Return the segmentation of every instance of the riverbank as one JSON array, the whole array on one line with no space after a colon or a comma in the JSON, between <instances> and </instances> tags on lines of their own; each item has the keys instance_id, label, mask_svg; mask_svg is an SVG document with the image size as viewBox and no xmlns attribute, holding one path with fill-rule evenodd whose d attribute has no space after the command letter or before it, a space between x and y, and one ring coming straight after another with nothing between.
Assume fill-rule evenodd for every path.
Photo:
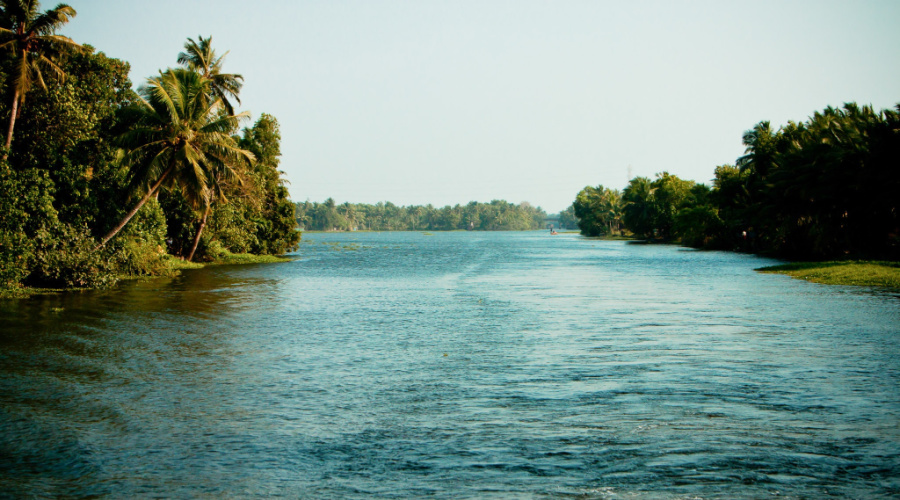
<instances>
[{"instance_id":1,"label":"riverbank","mask_svg":"<svg viewBox=\"0 0 900 500\"><path fill-rule=\"evenodd\" d=\"M293 261L293 257L270 255L259 255L244 253L232 253L227 251L218 254L214 260L207 262L189 262L169 255L164 269L158 275L125 275L119 276L117 282L140 279L149 279L176 275L186 269L199 269L210 266L260 264L286 262ZM27 298L32 296L91 290L91 288L47 288L22 286L18 288L0 288L0 299L14 299Z\"/></svg>"},{"instance_id":2,"label":"riverbank","mask_svg":"<svg viewBox=\"0 0 900 500\"><path fill-rule=\"evenodd\" d=\"M765 273L777 273L820 284L854 286L869 286L900 290L900 262L880 261L830 261L826 262L801 262L760 268L755 270Z\"/></svg>"}]
</instances>

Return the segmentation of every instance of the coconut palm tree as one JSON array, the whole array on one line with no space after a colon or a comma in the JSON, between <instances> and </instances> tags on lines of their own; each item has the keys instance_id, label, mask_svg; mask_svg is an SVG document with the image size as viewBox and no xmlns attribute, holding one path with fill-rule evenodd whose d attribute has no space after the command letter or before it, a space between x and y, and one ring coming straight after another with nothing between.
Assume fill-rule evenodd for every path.
<instances>
[{"instance_id":1,"label":"coconut palm tree","mask_svg":"<svg viewBox=\"0 0 900 500\"><path fill-rule=\"evenodd\" d=\"M625 227L636 235L647 238L652 237L656 215L653 200L655 190L650 179L645 177L634 177L623 191L622 195L623 209L623 220Z\"/></svg>"},{"instance_id":2,"label":"coconut palm tree","mask_svg":"<svg viewBox=\"0 0 900 500\"><path fill-rule=\"evenodd\" d=\"M128 118L134 125L117 139L123 152L119 161L133 169L134 186L137 191L147 190L137 205L101 240L98 249L119 232L146 202L165 184L179 187L189 204L196 208L207 208L221 191L218 186L222 182L242 179L241 166L256 161L252 153L239 147L232 134L246 114L232 115L221 109L221 100L209 98L208 81L196 72L182 69L172 69L148 80L147 84L139 89L140 101L128 110Z\"/></svg>"},{"instance_id":3,"label":"coconut palm tree","mask_svg":"<svg viewBox=\"0 0 900 500\"><path fill-rule=\"evenodd\" d=\"M230 174L222 169L218 169L214 172L211 172L210 182L205 190L197 199L202 206L203 210L199 225L193 241L191 249L187 257L186 261L192 261L194 255L199 244L203 231L207 224L208 218L212 211L212 207L214 203L229 203L226 194L231 183L225 177L230 177L237 180L239 184L243 184L243 176ZM192 205L197 209L197 202Z\"/></svg>"},{"instance_id":4,"label":"coconut palm tree","mask_svg":"<svg viewBox=\"0 0 900 500\"><path fill-rule=\"evenodd\" d=\"M769 121L762 121L743 134L742 142L745 147L745 155L737 159L737 165L742 171L751 170L757 175L764 178L769 174L776 165L777 144L779 132L772 129Z\"/></svg>"},{"instance_id":5,"label":"coconut palm tree","mask_svg":"<svg viewBox=\"0 0 900 500\"><path fill-rule=\"evenodd\" d=\"M243 77L239 74L227 74L221 72L224 59L228 52L217 57L211 45L211 37L205 38L198 36L198 41L189 38L185 45L185 51L178 55L178 63L188 69L196 71L204 78L210 81L211 94L221 100L229 114L234 114L234 110L229 100L231 97L240 105L239 95L243 82Z\"/></svg>"},{"instance_id":6,"label":"coconut palm tree","mask_svg":"<svg viewBox=\"0 0 900 500\"><path fill-rule=\"evenodd\" d=\"M621 197L621 193L619 190L606 188L601 195L600 206L608 225L609 231L608 235L613 235L619 233L622 211L622 207L623 203Z\"/></svg>"},{"instance_id":7,"label":"coconut palm tree","mask_svg":"<svg viewBox=\"0 0 900 500\"><path fill-rule=\"evenodd\" d=\"M5 145L7 152L3 154L5 159L11 145L15 123L25 96L36 82L46 90L44 72L58 79L64 78L65 74L58 64L59 56L69 52L89 50L66 37L54 33L76 15L76 10L65 4L59 4L53 9L39 14L39 0L0 0L0 49L12 53L14 64L10 79L12 87L11 110L8 130Z\"/></svg>"}]
</instances>

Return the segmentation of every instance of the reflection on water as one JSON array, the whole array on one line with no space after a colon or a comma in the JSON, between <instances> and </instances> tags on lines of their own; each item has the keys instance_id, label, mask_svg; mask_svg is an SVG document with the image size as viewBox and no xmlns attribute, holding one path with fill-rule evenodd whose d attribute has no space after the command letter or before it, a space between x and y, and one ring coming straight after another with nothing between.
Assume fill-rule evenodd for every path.
<instances>
[{"instance_id":1,"label":"reflection on water","mask_svg":"<svg viewBox=\"0 0 900 500\"><path fill-rule=\"evenodd\" d=\"M44 496L181 497L278 495L319 498L406 497L769 498L893 498L900 493L900 299L874 290L821 286L752 271L768 261L751 256L589 240L572 235L550 236L542 233L385 233L306 235L297 261L282 264L215 268L188 272L175 279L127 283L118 289L0 302L0 497Z\"/></svg>"}]
</instances>

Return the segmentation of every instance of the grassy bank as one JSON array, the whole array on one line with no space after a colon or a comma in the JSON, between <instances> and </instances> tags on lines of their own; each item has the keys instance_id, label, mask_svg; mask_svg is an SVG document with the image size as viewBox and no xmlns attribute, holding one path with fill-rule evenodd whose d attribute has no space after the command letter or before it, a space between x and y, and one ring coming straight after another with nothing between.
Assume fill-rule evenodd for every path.
<instances>
[{"instance_id":1,"label":"grassy bank","mask_svg":"<svg viewBox=\"0 0 900 500\"><path fill-rule=\"evenodd\" d=\"M244 253L237 254L226 251L217 255L214 261L204 263L200 263L198 267L202 267L213 265L257 264L287 262L294 259L291 257L272 255L259 255ZM185 263L191 266L196 266L198 263ZM191 268L197 268L197 267L188 267Z\"/></svg>"},{"instance_id":2,"label":"grassy bank","mask_svg":"<svg viewBox=\"0 0 900 500\"><path fill-rule=\"evenodd\" d=\"M634 243L645 243L648 241L636 239L632 236L618 235L604 235L600 236L585 236L585 238L591 240L614 241L628 241ZM581 232L574 230L567 231L560 231L560 233L579 234Z\"/></svg>"},{"instance_id":3,"label":"grassy bank","mask_svg":"<svg viewBox=\"0 0 900 500\"><path fill-rule=\"evenodd\" d=\"M181 271L187 269L200 269L208 266L256 264L286 262L291 261L292 257L269 255L237 254L226 251L217 254L216 258L208 262L190 262L166 255L162 266L158 268L158 274L153 276L139 275L124 275L118 277L118 281L138 279L146 279L176 275ZM75 292L89 290L88 288L42 288L21 286L14 288L0 288L0 299L10 299L25 298L37 295L52 294L66 292Z\"/></svg>"},{"instance_id":4,"label":"grassy bank","mask_svg":"<svg viewBox=\"0 0 900 500\"><path fill-rule=\"evenodd\" d=\"M801 262L761 268L756 270L762 272L783 274L816 283L835 285L882 287L895 290L900 290L900 262L872 261L831 261L829 262Z\"/></svg>"}]
</instances>

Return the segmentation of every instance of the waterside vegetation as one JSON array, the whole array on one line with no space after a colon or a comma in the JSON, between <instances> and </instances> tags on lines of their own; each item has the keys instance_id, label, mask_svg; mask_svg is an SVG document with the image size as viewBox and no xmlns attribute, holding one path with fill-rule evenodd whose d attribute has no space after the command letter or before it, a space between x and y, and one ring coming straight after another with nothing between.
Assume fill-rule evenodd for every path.
<instances>
[{"instance_id":1,"label":"waterside vegetation","mask_svg":"<svg viewBox=\"0 0 900 500\"><path fill-rule=\"evenodd\" d=\"M65 3L42 13L36 0L0 0L0 88L8 98L0 100L0 116L9 117L8 135L0 156L0 288L7 297L29 288L91 288L111 285L123 278L169 274L185 267L185 260L235 262L282 254L296 248L300 235L279 166L281 132L274 116L262 113L254 123L245 125L250 114L233 110L244 78L223 71L224 57L216 54L210 37L186 40L184 52L173 58L180 66L162 70L135 91L129 78L129 64L55 33L77 13Z\"/></svg>"},{"instance_id":2,"label":"waterside vegetation","mask_svg":"<svg viewBox=\"0 0 900 500\"><path fill-rule=\"evenodd\" d=\"M900 262L878 261L827 261L825 262L799 262L761 268L756 270L761 272L782 274L816 283L834 285L878 287L894 291L900 291Z\"/></svg>"},{"instance_id":3,"label":"waterside vegetation","mask_svg":"<svg viewBox=\"0 0 900 500\"><path fill-rule=\"evenodd\" d=\"M890 285L900 255L900 108L877 112L871 107L848 103L841 108L829 107L802 122L790 122L777 130L764 120L742 135L746 152L732 165L717 166L711 186L662 172L652 179L637 176L621 191L600 186L588 186L578 193L572 206L582 233L589 236L627 234L650 241L677 243L696 248L742 251L807 262L842 261L800 265L795 269L780 269L819 282ZM884 261L888 263L843 262L858 259Z\"/></svg>"},{"instance_id":4,"label":"waterside vegetation","mask_svg":"<svg viewBox=\"0 0 900 500\"><path fill-rule=\"evenodd\" d=\"M473 201L465 205L448 206L437 208L431 205L396 206L392 203L362 204L343 203L339 205L331 197L323 203L305 201L296 205L297 221L302 229L316 231L347 231L362 230L385 231L407 231L430 230L437 231L460 230L530 230L543 229L548 215L539 207L535 207L526 202L515 204L500 200L483 203Z\"/></svg>"}]
</instances>

